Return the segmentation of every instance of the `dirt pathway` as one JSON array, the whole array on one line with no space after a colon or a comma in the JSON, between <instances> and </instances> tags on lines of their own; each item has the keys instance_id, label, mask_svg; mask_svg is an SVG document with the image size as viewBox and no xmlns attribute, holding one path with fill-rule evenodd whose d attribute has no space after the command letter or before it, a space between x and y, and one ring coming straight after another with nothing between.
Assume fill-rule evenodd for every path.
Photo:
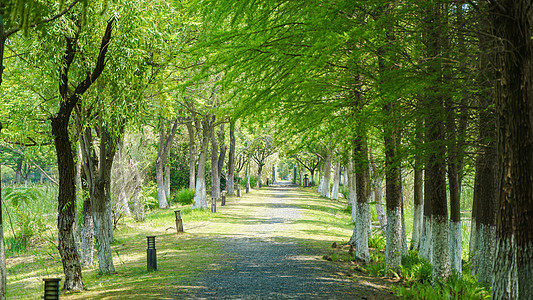
<instances>
[{"instance_id":1,"label":"dirt pathway","mask_svg":"<svg viewBox=\"0 0 533 300\"><path fill-rule=\"evenodd\" d=\"M195 288L178 294L179 298L202 299L377 299L379 294L383 294L382 287L377 288L367 284L363 285L352 278L339 274L337 266L320 258L321 253L315 249L306 248L297 239L285 238L285 234L291 230L294 222L300 219L304 213L302 209L291 203L291 197L288 196L293 188L285 185L269 188L269 195L258 201L235 203L232 208L224 212L236 215L241 221L234 225L236 234L224 236L216 239L223 245L223 250L230 259L216 270L208 271L194 284Z\"/></svg>"}]
</instances>

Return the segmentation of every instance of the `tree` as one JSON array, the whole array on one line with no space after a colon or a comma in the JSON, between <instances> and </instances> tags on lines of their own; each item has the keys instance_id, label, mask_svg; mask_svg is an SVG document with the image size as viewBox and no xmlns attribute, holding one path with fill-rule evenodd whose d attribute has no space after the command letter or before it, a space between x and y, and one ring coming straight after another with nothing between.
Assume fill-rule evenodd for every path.
<instances>
[{"instance_id":1,"label":"tree","mask_svg":"<svg viewBox=\"0 0 533 300\"><path fill-rule=\"evenodd\" d=\"M533 299L533 287L531 283L533 279L533 225L533 158L531 154L533 150L533 108L531 70L532 70L533 46L531 27L531 1L502 1L489 2L489 14L496 45L494 61L496 73L495 87L498 139L497 145L498 167L498 184L496 228L496 256L494 262L492 293L493 299Z\"/></svg>"},{"instance_id":2,"label":"tree","mask_svg":"<svg viewBox=\"0 0 533 300\"><path fill-rule=\"evenodd\" d=\"M261 134L263 135L256 136L252 143L251 150L251 157L256 163L258 167L257 175L258 175L257 185L256 188L259 189L262 184L262 171L268 157L275 153L277 149L274 144L273 137L268 134Z\"/></svg>"},{"instance_id":3,"label":"tree","mask_svg":"<svg viewBox=\"0 0 533 300\"><path fill-rule=\"evenodd\" d=\"M75 89L71 90L68 73L75 56L76 37L66 37L66 45L61 72L61 81L59 87L59 91L62 100L57 114L52 117L52 130L58 162L59 176L58 216L59 244L59 251L62 259L65 276L64 289L69 290L79 290L83 288L81 269L74 235L76 215L75 168L71 142L68 129L71 114L83 93L93 84L103 71L106 53L111 39L111 33L113 28L114 18L108 21L95 66L88 74L84 80L76 85Z\"/></svg>"}]
</instances>

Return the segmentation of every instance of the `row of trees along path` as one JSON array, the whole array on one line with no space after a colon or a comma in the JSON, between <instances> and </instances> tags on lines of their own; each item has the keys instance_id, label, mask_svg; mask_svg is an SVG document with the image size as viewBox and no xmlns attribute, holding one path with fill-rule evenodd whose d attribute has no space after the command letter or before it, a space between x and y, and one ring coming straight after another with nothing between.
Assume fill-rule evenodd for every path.
<instances>
[{"instance_id":1,"label":"row of trees along path","mask_svg":"<svg viewBox=\"0 0 533 300\"><path fill-rule=\"evenodd\" d=\"M205 226L220 227L220 236L216 239L223 245L222 250L229 259L216 269L208 271L187 289L177 291L177 298L216 299L377 299L392 299L389 288L390 284L378 279L365 278L361 280L343 275L339 267L321 258L321 250L305 246L305 240L324 238L312 233L301 234L308 227L297 227L310 221L305 209L300 208L296 203L302 196L295 188L282 181L277 185L247 194L242 198L230 198L227 206L218 208L219 212L238 221L230 224L214 221ZM199 230L204 232L205 228L192 228L189 233ZM323 241L328 245L332 241Z\"/></svg>"}]
</instances>

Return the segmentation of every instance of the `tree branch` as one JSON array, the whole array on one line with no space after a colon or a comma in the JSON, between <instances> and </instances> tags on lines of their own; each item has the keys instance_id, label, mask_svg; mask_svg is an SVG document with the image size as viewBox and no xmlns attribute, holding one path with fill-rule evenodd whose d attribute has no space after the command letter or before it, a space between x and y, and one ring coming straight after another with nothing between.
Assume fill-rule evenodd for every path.
<instances>
[{"instance_id":1,"label":"tree branch","mask_svg":"<svg viewBox=\"0 0 533 300\"><path fill-rule=\"evenodd\" d=\"M33 28L39 25L43 24L48 23L62 16L72 9L79 1L80 0L75 0L67 6L64 10L53 16L47 19L44 19L30 25L29 27ZM11 35L19 31L20 31L21 28L16 28L8 30L4 34L4 38L8 38Z\"/></svg>"}]
</instances>

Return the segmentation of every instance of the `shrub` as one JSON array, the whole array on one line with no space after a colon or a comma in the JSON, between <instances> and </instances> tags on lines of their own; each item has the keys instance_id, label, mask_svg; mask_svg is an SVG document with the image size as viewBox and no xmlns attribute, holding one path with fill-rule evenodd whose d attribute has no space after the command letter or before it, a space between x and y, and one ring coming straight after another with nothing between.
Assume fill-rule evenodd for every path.
<instances>
[{"instance_id":1,"label":"shrub","mask_svg":"<svg viewBox=\"0 0 533 300\"><path fill-rule=\"evenodd\" d=\"M348 199L349 194L349 190L347 186L341 185L339 188L339 192L342 193L344 199Z\"/></svg>"},{"instance_id":2,"label":"shrub","mask_svg":"<svg viewBox=\"0 0 533 300\"><path fill-rule=\"evenodd\" d=\"M182 205L185 205L192 204L194 197L195 191L191 189L185 188L183 188L176 192L172 195L172 203L178 203Z\"/></svg>"},{"instance_id":3,"label":"shrub","mask_svg":"<svg viewBox=\"0 0 533 300\"><path fill-rule=\"evenodd\" d=\"M259 177L251 175L253 176L250 176L250 187L251 189L255 188ZM241 189L245 189L246 188L247 178L245 177L241 179L241 183L240 181ZM266 184L266 180L265 178L265 182Z\"/></svg>"},{"instance_id":4,"label":"shrub","mask_svg":"<svg viewBox=\"0 0 533 300\"><path fill-rule=\"evenodd\" d=\"M152 210L158 207L159 207L157 188L156 184L152 182L152 183L147 184L142 186L140 195L142 203L145 205L145 208Z\"/></svg>"}]
</instances>

